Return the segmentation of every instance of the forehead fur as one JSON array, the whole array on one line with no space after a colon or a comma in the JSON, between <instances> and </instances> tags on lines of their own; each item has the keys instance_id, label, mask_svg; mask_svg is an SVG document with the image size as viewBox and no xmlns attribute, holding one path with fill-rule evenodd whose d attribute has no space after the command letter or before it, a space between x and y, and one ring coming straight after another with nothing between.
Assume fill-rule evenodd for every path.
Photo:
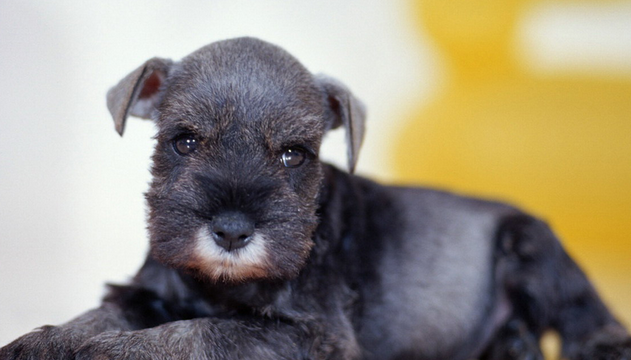
<instances>
[{"instance_id":1,"label":"forehead fur","mask_svg":"<svg viewBox=\"0 0 631 360\"><path fill-rule=\"evenodd\" d=\"M296 128L281 133L301 134L300 128L309 129L324 129L323 118L323 96L310 73L291 55L277 46L252 38L241 38L228 41L217 42L202 48L188 56L175 65L167 81L163 102L160 108L161 127L165 124L185 127L195 131L208 131L213 127L225 128L236 121L242 126L252 123L258 126L295 126ZM269 129L276 132L280 129Z\"/></svg>"}]
</instances>

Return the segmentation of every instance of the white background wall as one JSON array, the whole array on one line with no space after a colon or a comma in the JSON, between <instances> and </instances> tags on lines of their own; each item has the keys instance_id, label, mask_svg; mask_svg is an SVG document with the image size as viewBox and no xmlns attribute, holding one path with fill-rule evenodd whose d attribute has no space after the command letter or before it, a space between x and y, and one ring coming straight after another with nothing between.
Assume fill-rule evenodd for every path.
<instances>
[{"instance_id":1,"label":"white background wall","mask_svg":"<svg viewBox=\"0 0 631 360\"><path fill-rule=\"evenodd\" d=\"M325 72L342 80L369 106L368 133L358 172L389 181L388 154L382 150L398 124L389 120L402 116L400 105L425 100L440 81L440 67L430 45L414 30L405 1L376 0L264 1L221 0L210 1L190 0L170 1L162 0L89 2L76 0L37 1L1 0L0 9L0 346L39 325L61 323L99 303L105 281L122 282L132 276L142 261L147 248L143 191L147 188L153 124L130 119L123 139L116 134L105 106L105 92L123 76L150 57L159 56L177 59L212 41L243 35L257 36L285 47L314 72ZM568 10L556 5L537 13L524 33L533 47L534 67L551 68L579 59L589 59L606 70L612 66L627 69L631 61L630 21L631 7L625 2L599 15L586 6L567 20ZM342 138L337 133L326 143L325 158L344 165ZM572 31L579 31L575 41L565 39L552 45L540 40L561 32L567 23ZM591 42L609 44L593 51L584 40L592 34L591 25L600 31ZM617 28L609 31L613 18Z\"/></svg>"}]
</instances>

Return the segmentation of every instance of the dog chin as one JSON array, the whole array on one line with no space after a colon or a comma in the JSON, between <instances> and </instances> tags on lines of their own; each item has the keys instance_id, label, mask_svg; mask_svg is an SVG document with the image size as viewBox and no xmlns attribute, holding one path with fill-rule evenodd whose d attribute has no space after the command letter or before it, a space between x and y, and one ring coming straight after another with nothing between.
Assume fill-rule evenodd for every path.
<instances>
[{"instance_id":1,"label":"dog chin","mask_svg":"<svg viewBox=\"0 0 631 360\"><path fill-rule=\"evenodd\" d=\"M264 235L257 233L253 234L248 244L241 248L231 251L227 251L215 243L206 226L204 226L197 231L194 240L195 244L192 258L194 259L188 265L193 269L204 277L214 281L239 282L250 280L265 278L269 276L268 269L270 268L269 257L266 246L267 240Z\"/></svg>"}]
</instances>

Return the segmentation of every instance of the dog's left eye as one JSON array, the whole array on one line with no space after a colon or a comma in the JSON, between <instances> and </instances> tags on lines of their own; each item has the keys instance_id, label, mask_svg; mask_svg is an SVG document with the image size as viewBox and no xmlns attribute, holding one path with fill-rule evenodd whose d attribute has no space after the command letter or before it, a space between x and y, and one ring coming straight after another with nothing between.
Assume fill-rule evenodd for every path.
<instances>
[{"instance_id":1,"label":"dog's left eye","mask_svg":"<svg viewBox=\"0 0 631 360\"><path fill-rule=\"evenodd\" d=\"M188 155L194 152L197 148L197 140L193 135L187 134L186 135L182 135L178 137L173 140L173 147L176 152L180 155Z\"/></svg>"},{"instance_id":2,"label":"dog's left eye","mask_svg":"<svg viewBox=\"0 0 631 360\"><path fill-rule=\"evenodd\" d=\"M286 149L281 156L281 162L285 167L290 168L295 168L301 166L305 161L307 156L306 151L297 147L291 147L293 148Z\"/></svg>"}]
</instances>

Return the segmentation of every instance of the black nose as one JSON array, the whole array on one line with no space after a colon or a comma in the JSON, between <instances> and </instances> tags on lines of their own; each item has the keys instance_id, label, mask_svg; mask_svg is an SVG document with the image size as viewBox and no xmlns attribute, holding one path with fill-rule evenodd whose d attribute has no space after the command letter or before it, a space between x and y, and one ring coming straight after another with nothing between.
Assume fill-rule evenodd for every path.
<instances>
[{"instance_id":1,"label":"black nose","mask_svg":"<svg viewBox=\"0 0 631 360\"><path fill-rule=\"evenodd\" d=\"M245 214L238 212L227 212L214 217L211 223L211 230L214 241L225 250L230 251L244 247L249 241L251 236L254 232L254 223Z\"/></svg>"}]
</instances>

